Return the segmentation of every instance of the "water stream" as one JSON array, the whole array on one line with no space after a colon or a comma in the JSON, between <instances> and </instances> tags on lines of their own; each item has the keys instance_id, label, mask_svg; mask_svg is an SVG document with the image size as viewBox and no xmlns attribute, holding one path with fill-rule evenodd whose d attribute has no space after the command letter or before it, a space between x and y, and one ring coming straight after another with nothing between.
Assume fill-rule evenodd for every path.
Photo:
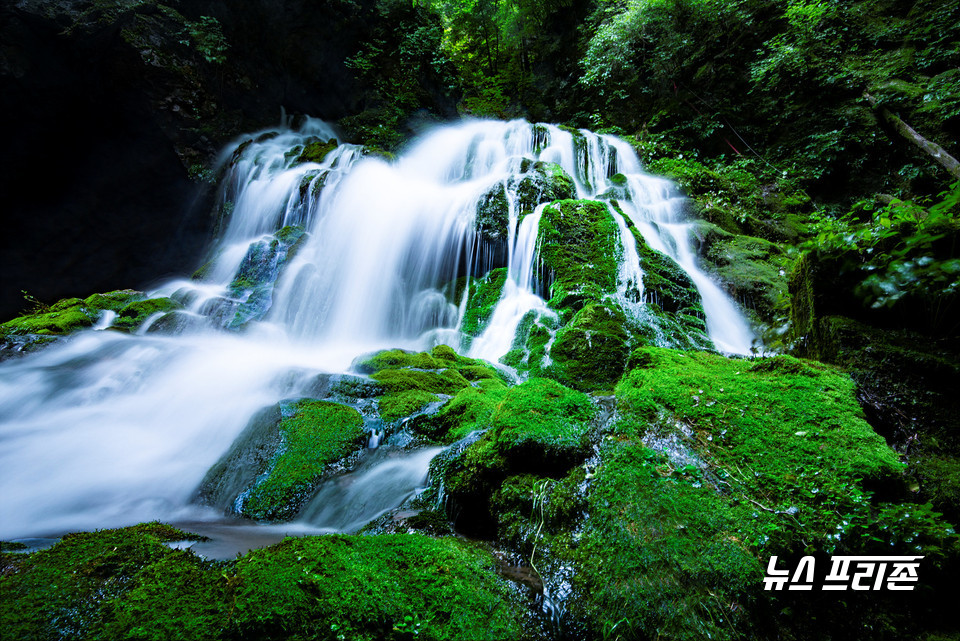
<instances>
[{"instance_id":1,"label":"water stream","mask_svg":"<svg viewBox=\"0 0 960 641\"><path fill-rule=\"evenodd\" d=\"M393 162L365 153L359 145L340 145L319 163L295 163L297 145L336 136L326 124L310 119L298 132L282 127L255 135L253 141L228 147L223 154L222 206L226 215L201 280L173 279L149 294L171 296L185 304L179 331L126 334L108 329L112 317L37 354L0 363L0 539L46 536L158 519L177 522L217 522L223 515L191 502L199 482L260 409L298 395L317 374L348 371L356 356L383 348L426 349L440 343L463 349L461 325L470 288L455 300L457 279L478 277L497 265L509 268L504 292L484 333L471 342L470 355L495 361L509 350L519 320L531 309L550 315L537 284L537 228L542 209L520 218L515 186L525 158L558 162L574 179L579 197L593 197L611 188L614 173L627 177L620 208L652 247L670 255L687 271L703 298L710 338L721 351L748 354L754 337L730 298L698 268L680 211L681 198L669 182L645 174L631 146L616 138L522 122L471 121L440 127L418 139ZM303 515L310 527L324 531L349 531L409 496L424 477L433 450L408 453L403 465L387 454L369 456L368 466L319 491L328 493ZM501 184L510 210L505 265L476 227L477 202ZM616 214L625 250L620 275L624 305L642 305L642 269L624 220ZM273 257L260 263L256 287L241 287L237 280L253 256ZM287 225L306 231L296 250L276 239Z\"/></svg>"}]
</instances>

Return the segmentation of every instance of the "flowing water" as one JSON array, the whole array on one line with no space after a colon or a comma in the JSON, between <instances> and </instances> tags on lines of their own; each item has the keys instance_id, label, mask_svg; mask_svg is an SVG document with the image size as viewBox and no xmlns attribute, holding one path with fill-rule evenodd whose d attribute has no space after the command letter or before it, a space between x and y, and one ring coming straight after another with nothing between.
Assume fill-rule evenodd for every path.
<instances>
[{"instance_id":1,"label":"flowing water","mask_svg":"<svg viewBox=\"0 0 960 641\"><path fill-rule=\"evenodd\" d=\"M458 279L481 276L497 265L509 268L503 294L484 333L471 342L470 355L495 361L508 351L520 319L531 310L552 315L541 295L537 263L537 228L542 209L520 218L515 184L525 158L558 162L574 179L579 197L593 197L613 187L610 178L619 173L627 177L620 208L651 246L671 256L686 270L702 295L710 338L722 352L749 353L753 336L742 316L723 291L698 268L680 212L681 198L669 182L644 174L632 147L616 138L522 122L471 121L440 127L418 140L393 162L365 155L359 146L342 144L318 163L295 163L291 147L336 136L325 124L310 119L298 132L282 127L225 150L222 206L225 215L202 280L176 279L158 288L150 296L171 296L184 304L178 333L153 332L145 325L135 336L109 330L110 312L94 327L37 354L0 364L0 539L48 535L159 519L180 522L217 520L223 516L191 503L200 481L260 409L301 394L318 374L348 371L356 356L383 348L425 349L443 343L460 349L466 344L460 330L470 289L454 300ZM395 456L377 455L342 483L320 489L325 498L306 510L302 522L321 531L350 530L409 496L424 480L432 449ZM476 222L478 200L501 184L510 210L504 256L481 237ZM610 209L620 227L624 252L619 278L623 307L643 306L642 269L624 218ZM279 230L290 225L306 231L297 246L277 240ZM237 280L259 255L257 286L241 287Z\"/></svg>"}]
</instances>

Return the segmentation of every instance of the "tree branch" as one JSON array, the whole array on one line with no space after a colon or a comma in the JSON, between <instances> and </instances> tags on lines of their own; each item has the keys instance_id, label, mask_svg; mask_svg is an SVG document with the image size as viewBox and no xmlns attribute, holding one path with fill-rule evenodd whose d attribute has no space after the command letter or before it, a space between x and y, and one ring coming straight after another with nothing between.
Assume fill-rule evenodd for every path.
<instances>
[{"instance_id":1,"label":"tree branch","mask_svg":"<svg viewBox=\"0 0 960 641\"><path fill-rule=\"evenodd\" d=\"M930 156L956 178L960 180L960 162L938 145L926 139L919 134L906 123L887 109L879 104L877 100L868 93L864 92L864 96L870 105L901 135Z\"/></svg>"}]
</instances>

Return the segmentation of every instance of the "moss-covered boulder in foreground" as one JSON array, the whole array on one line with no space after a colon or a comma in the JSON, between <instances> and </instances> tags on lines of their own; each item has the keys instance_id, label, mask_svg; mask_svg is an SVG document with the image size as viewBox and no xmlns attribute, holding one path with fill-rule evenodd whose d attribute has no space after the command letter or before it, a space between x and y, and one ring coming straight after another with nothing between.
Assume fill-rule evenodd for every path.
<instances>
[{"instance_id":1,"label":"moss-covered boulder in foreground","mask_svg":"<svg viewBox=\"0 0 960 641\"><path fill-rule=\"evenodd\" d=\"M255 416L231 448L208 473L198 489L198 500L255 520L288 520L296 515L322 480L330 473L330 466L363 447L367 436L363 419L357 410L345 405L320 400L305 399L292 403L284 403L267 409Z\"/></svg>"},{"instance_id":2,"label":"moss-covered boulder in foreground","mask_svg":"<svg viewBox=\"0 0 960 641\"><path fill-rule=\"evenodd\" d=\"M524 608L509 585L492 571L495 564L491 555L461 540L410 535L305 537L287 540L230 562L206 562L188 551L171 550L164 542L196 537L155 522L124 529L69 535L51 549L27 555L2 554L0 621L6 637L29 640L66 639L153 639L157 640L322 639L394 640L409 639L518 639L524 636Z\"/></svg>"}]
</instances>

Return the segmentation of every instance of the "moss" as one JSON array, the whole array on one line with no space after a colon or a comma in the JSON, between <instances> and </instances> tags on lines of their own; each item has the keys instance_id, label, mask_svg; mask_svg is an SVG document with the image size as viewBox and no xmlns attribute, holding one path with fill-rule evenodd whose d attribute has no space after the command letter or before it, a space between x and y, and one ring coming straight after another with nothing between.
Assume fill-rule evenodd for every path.
<instances>
[{"instance_id":1,"label":"moss","mask_svg":"<svg viewBox=\"0 0 960 641\"><path fill-rule=\"evenodd\" d=\"M61 335L92 326L99 314L78 304L68 308L25 316L8 321L0 325L0 334L7 335L39 334L44 335Z\"/></svg>"},{"instance_id":2,"label":"moss","mask_svg":"<svg viewBox=\"0 0 960 641\"><path fill-rule=\"evenodd\" d=\"M494 384L484 387L469 387L462 389L434 415L422 417L411 423L411 429L429 439L447 443L458 441L474 431L488 428L491 415L503 397L507 388L499 379L485 379Z\"/></svg>"},{"instance_id":3,"label":"moss","mask_svg":"<svg viewBox=\"0 0 960 641\"><path fill-rule=\"evenodd\" d=\"M237 563L237 575L243 584L236 597L236 622L243 638L290 638L290 634L306 638L395 639L409 638L438 639L501 639L522 637L521 611L513 601L510 588L490 570L491 557L466 543L452 538L433 539L417 534L367 537L332 536L289 539L269 549L253 551Z\"/></svg>"},{"instance_id":4,"label":"moss","mask_svg":"<svg viewBox=\"0 0 960 641\"><path fill-rule=\"evenodd\" d=\"M551 376L549 365L550 361L548 351L551 343L560 325L557 316L551 313L543 313L532 310L523 317L518 325L510 351L500 359L502 363L514 368L519 372L531 376Z\"/></svg>"},{"instance_id":5,"label":"moss","mask_svg":"<svg viewBox=\"0 0 960 641\"><path fill-rule=\"evenodd\" d=\"M142 292L128 289L126 290L118 290L101 294L94 294L84 299L84 304L91 308L99 310L109 310L118 312L131 302L142 300L146 297Z\"/></svg>"},{"instance_id":6,"label":"moss","mask_svg":"<svg viewBox=\"0 0 960 641\"><path fill-rule=\"evenodd\" d=\"M369 357L360 359L353 364L353 369L363 374L371 374L389 369L411 368L424 369L441 369L447 366L442 364L430 354L425 352L417 353L399 349L380 351Z\"/></svg>"},{"instance_id":7,"label":"moss","mask_svg":"<svg viewBox=\"0 0 960 641\"><path fill-rule=\"evenodd\" d=\"M322 478L327 465L345 457L365 445L366 433L359 412L347 406L323 401L301 400L285 408L278 428L283 446L274 454L265 477L241 497L242 506L239 512L248 517L260 520L276 520L289 519L297 513Z\"/></svg>"},{"instance_id":8,"label":"moss","mask_svg":"<svg viewBox=\"0 0 960 641\"><path fill-rule=\"evenodd\" d=\"M778 245L762 239L745 236L735 236L711 242L705 254L710 270L719 278L730 295L739 301L744 308L754 313L759 320L766 323L778 322L785 311L787 294L787 274L792 268L793 261Z\"/></svg>"},{"instance_id":9,"label":"moss","mask_svg":"<svg viewBox=\"0 0 960 641\"><path fill-rule=\"evenodd\" d=\"M525 174L519 181L516 187L516 193L521 214L525 212L531 212L541 203L572 199L576 199L576 188L572 179L559 164L540 161L533 162L525 160L520 169Z\"/></svg>"},{"instance_id":10,"label":"moss","mask_svg":"<svg viewBox=\"0 0 960 641\"><path fill-rule=\"evenodd\" d=\"M945 523L924 507L888 501L902 491L902 468L896 456L868 426L854 396L852 381L832 368L786 356L749 362L701 353L645 348L635 351L630 364L637 366L617 385L618 419L608 428L587 496L587 514L571 546L558 539L550 550L576 567L569 613L593 637L616 633L627 638L668 635L672 638L744 638L765 636L765 613L779 596L761 591L763 564L771 555L913 553L919 540L934 565L956 562L956 537ZM819 626L848 626L851 608L864 608L861 602L818 604ZM782 608L779 629L805 625L813 610L787 599L773 608ZM888 602L879 610L895 611Z\"/></svg>"},{"instance_id":11,"label":"moss","mask_svg":"<svg viewBox=\"0 0 960 641\"><path fill-rule=\"evenodd\" d=\"M229 287L232 296L241 299L232 318L227 326L231 329L241 329L249 322L261 319L271 309L274 286L283 269L295 256L309 236L301 225L286 226L274 233L272 237L254 241L249 247Z\"/></svg>"},{"instance_id":12,"label":"moss","mask_svg":"<svg viewBox=\"0 0 960 641\"><path fill-rule=\"evenodd\" d=\"M506 189L503 183L498 183L478 199L476 209L475 225L479 236L486 243L495 245L507 241L509 232L508 228L509 220L509 205L506 195Z\"/></svg>"},{"instance_id":13,"label":"moss","mask_svg":"<svg viewBox=\"0 0 960 641\"><path fill-rule=\"evenodd\" d=\"M534 378L512 388L493 392L466 391L438 416L441 424L448 428L448 434L463 434L475 428L489 427L481 436L457 449L449 451L435 459L433 466L435 477L441 479L452 506L458 529L479 534L489 534L496 520L491 512L490 499L507 477L525 473L563 476L569 468L585 458L589 449L589 435L597 412L587 396L549 379Z\"/></svg>"},{"instance_id":14,"label":"moss","mask_svg":"<svg viewBox=\"0 0 960 641\"><path fill-rule=\"evenodd\" d=\"M469 301L461 323L461 331L468 336L475 337L482 333L491 317L496 306L500 299L507 275L507 268L496 268L471 284Z\"/></svg>"},{"instance_id":15,"label":"moss","mask_svg":"<svg viewBox=\"0 0 960 641\"><path fill-rule=\"evenodd\" d=\"M582 391L611 390L623 373L629 352L629 337L625 328L626 319L623 313L616 307L597 304L589 304L574 315L570 322L559 331L551 350L551 355L555 363L551 369L551 375L564 384Z\"/></svg>"},{"instance_id":16,"label":"moss","mask_svg":"<svg viewBox=\"0 0 960 641\"><path fill-rule=\"evenodd\" d=\"M161 524L146 524L124 529L69 535L51 549L4 561L5 571L0 580L4 596L0 609L5 636L21 639L248 639L374 639L521 638L525 608L508 585L491 570L492 557L477 547L453 538L435 539L420 535L302 537L257 550L231 563L205 562L189 552L169 549L163 542L192 536Z\"/></svg>"},{"instance_id":17,"label":"moss","mask_svg":"<svg viewBox=\"0 0 960 641\"><path fill-rule=\"evenodd\" d=\"M129 305L144 299L144 293L132 290L118 290L107 293L90 295L86 299L70 298L59 301L53 305L33 313L21 316L0 325L0 337L34 334L43 336L52 335L64 335L93 325L104 310L119 312Z\"/></svg>"},{"instance_id":18,"label":"moss","mask_svg":"<svg viewBox=\"0 0 960 641\"><path fill-rule=\"evenodd\" d=\"M439 372L408 369L388 369L379 371L371 377L382 384L388 392L397 393L415 390L426 392L444 394L452 394L465 387L469 386L469 382L455 370L447 369Z\"/></svg>"},{"instance_id":19,"label":"moss","mask_svg":"<svg viewBox=\"0 0 960 641\"><path fill-rule=\"evenodd\" d=\"M567 320L589 301L599 301L603 296L615 292L620 255L619 232L605 205L594 201L576 200L564 200L544 208L539 228L540 256L544 267L551 274L549 282L550 307L560 312L562 320Z\"/></svg>"},{"instance_id":20,"label":"moss","mask_svg":"<svg viewBox=\"0 0 960 641\"><path fill-rule=\"evenodd\" d=\"M394 421L400 418L408 416L420 411L430 404L441 400L437 395L417 389L412 389L399 392L389 393L383 396L379 401L379 407L381 418L385 421Z\"/></svg>"},{"instance_id":21,"label":"moss","mask_svg":"<svg viewBox=\"0 0 960 641\"><path fill-rule=\"evenodd\" d=\"M170 298L156 298L132 302L123 307L118 313L117 319L113 322L112 327L125 330L132 331L138 328L151 316L158 313L175 311L183 308L182 304Z\"/></svg>"},{"instance_id":22,"label":"moss","mask_svg":"<svg viewBox=\"0 0 960 641\"><path fill-rule=\"evenodd\" d=\"M140 571L173 552L163 542L191 538L189 534L163 524L151 523L128 528L67 535L52 548L31 554L4 558L5 571L0 578L0 584L4 597L0 603L0 625L10 638L35 639L65 639L104 638L91 631L99 629L113 602L141 584Z\"/></svg>"},{"instance_id":23,"label":"moss","mask_svg":"<svg viewBox=\"0 0 960 641\"><path fill-rule=\"evenodd\" d=\"M302 148L297 155L296 162L301 163L307 162L321 164L329 153L338 147L337 139L330 139L326 142L317 140L306 145Z\"/></svg>"}]
</instances>

